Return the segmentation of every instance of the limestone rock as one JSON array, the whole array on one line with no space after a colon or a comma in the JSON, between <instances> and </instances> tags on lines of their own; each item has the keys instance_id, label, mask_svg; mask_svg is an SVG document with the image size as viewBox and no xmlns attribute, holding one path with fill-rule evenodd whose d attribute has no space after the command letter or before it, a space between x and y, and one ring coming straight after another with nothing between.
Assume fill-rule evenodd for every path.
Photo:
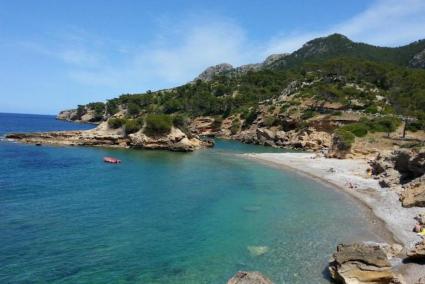
<instances>
[{"instance_id":1,"label":"limestone rock","mask_svg":"<svg viewBox=\"0 0 425 284\"><path fill-rule=\"evenodd\" d=\"M233 66L227 63L223 63L213 66L209 67L200 74L195 80L195 81L199 79L199 80L208 81L212 80L212 79L214 76L227 71L233 70Z\"/></svg>"},{"instance_id":2,"label":"limestone rock","mask_svg":"<svg viewBox=\"0 0 425 284\"><path fill-rule=\"evenodd\" d=\"M350 146L345 143L342 139L342 138L335 134L333 136L332 134L332 139L331 146L327 154L327 157L332 158L344 159L350 152Z\"/></svg>"},{"instance_id":3,"label":"limestone rock","mask_svg":"<svg viewBox=\"0 0 425 284\"><path fill-rule=\"evenodd\" d=\"M412 259L416 259L425 260L425 239L415 244L414 248L411 249L407 254L408 258Z\"/></svg>"},{"instance_id":4,"label":"limestone rock","mask_svg":"<svg viewBox=\"0 0 425 284\"><path fill-rule=\"evenodd\" d=\"M409 64L411 67L420 68L425 68L425 49L423 50L417 54L410 60Z\"/></svg>"},{"instance_id":5,"label":"limestone rock","mask_svg":"<svg viewBox=\"0 0 425 284\"><path fill-rule=\"evenodd\" d=\"M110 129L107 122L103 122L95 129L83 131L62 131L52 132L30 133L18 133L5 135L7 139L32 144L45 144L68 145L93 146L100 146L126 148L133 147L137 148L158 149L187 152L206 147L212 147L214 143L207 141L203 141L197 138L188 138L187 135L177 128L172 128L171 132L167 135L159 137L149 137L141 131L126 136L122 129Z\"/></svg>"},{"instance_id":6,"label":"limestone rock","mask_svg":"<svg viewBox=\"0 0 425 284\"><path fill-rule=\"evenodd\" d=\"M353 244L344 244L338 245L336 253L334 253L329 266L329 270L332 277L335 281L346 284L371 283L380 283L384 284L393 283L403 283L399 275L393 272L390 260L395 253L393 248L387 244L373 243L357 243Z\"/></svg>"},{"instance_id":7,"label":"limestone rock","mask_svg":"<svg viewBox=\"0 0 425 284\"><path fill-rule=\"evenodd\" d=\"M419 224L420 225L425 225L425 213L420 213L422 214L418 214L415 218L415 219Z\"/></svg>"},{"instance_id":8,"label":"limestone rock","mask_svg":"<svg viewBox=\"0 0 425 284\"><path fill-rule=\"evenodd\" d=\"M271 280L270 280L259 272L252 272L238 271L233 277L228 280L227 284L272 284Z\"/></svg>"},{"instance_id":9,"label":"limestone rock","mask_svg":"<svg viewBox=\"0 0 425 284\"><path fill-rule=\"evenodd\" d=\"M265 67L273 66L274 65L280 61L284 60L285 56L286 57L290 55L287 53L284 53L280 54L274 54L270 55L266 58L262 64Z\"/></svg>"},{"instance_id":10,"label":"limestone rock","mask_svg":"<svg viewBox=\"0 0 425 284\"><path fill-rule=\"evenodd\" d=\"M71 109L69 110L65 110L60 112L56 117L56 118L60 120L73 121L77 119L77 110L75 109Z\"/></svg>"},{"instance_id":11,"label":"limestone rock","mask_svg":"<svg viewBox=\"0 0 425 284\"><path fill-rule=\"evenodd\" d=\"M201 148L207 145L204 142L196 138L189 139L186 134L179 129L173 127L169 134L163 136L157 137L151 137L143 133L142 129L134 134L130 134L129 137L131 146L143 148L148 149L162 149L174 151L190 152Z\"/></svg>"},{"instance_id":12,"label":"limestone rock","mask_svg":"<svg viewBox=\"0 0 425 284\"><path fill-rule=\"evenodd\" d=\"M404 190L401 194L400 196L400 200L402 203L403 207L425 207L425 176L422 176L422 177L415 180L406 185Z\"/></svg>"}]
</instances>

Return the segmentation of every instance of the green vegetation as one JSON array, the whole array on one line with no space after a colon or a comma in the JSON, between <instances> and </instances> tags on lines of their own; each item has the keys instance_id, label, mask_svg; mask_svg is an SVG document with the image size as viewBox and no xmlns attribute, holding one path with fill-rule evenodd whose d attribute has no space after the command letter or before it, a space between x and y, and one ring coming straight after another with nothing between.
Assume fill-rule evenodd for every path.
<instances>
[{"instance_id":1,"label":"green vegetation","mask_svg":"<svg viewBox=\"0 0 425 284\"><path fill-rule=\"evenodd\" d=\"M398 117L408 117L407 129L412 131L425 130L425 70L408 67L410 59L425 48L425 41L419 41L403 47L395 48L384 48L353 42L343 36L335 34L328 37L313 40L296 52L273 63L266 69L245 72L229 72L217 75L209 81L198 80L175 88L154 92L149 91L142 94L124 94L117 98L107 101L106 105L101 103L93 103L86 106L78 106L77 114L79 118L86 113L88 108L93 109L97 115L113 115L121 108L127 108L128 116L134 118L146 116L147 134L158 135L170 132L172 124L182 129L187 129L187 119L199 116L215 116L213 127L219 128L223 119L230 116L241 117L244 121L243 128L249 127L257 117L261 110L268 109L269 114L263 122L267 127L280 125L280 117L287 115L300 115L302 120L297 129L307 128L310 122L306 120L320 114L340 115L347 110L356 111L369 118L340 128L345 137L350 134L357 137L363 137L369 132L393 132L400 124ZM292 82L299 83L296 91L291 94L289 99L275 104L282 92ZM240 120L234 120L231 128L233 132L240 130ZM113 127L121 127L126 122L113 120L108 122ZM279 119L272 115L272 110L279 111ZM376 117L371 120L372 114Z\"/></svg>"},{"instance_id":2,"label":"green vegetation","mask_svg":"<svg viewBox=\"0 0 425 284\"><path fill-rule=\"evenodd\" d=\"M271 127L275 125L278 121L276 117L274 116L268 116L264 118L264 125L267 127Z\"/></svg>"},{"instance_id":3,"label":"green vegetation","mask_svg":"<svg viewBox=\"0 0 425 284\"><path fill-rule=\"evenodd\" d=\"M135 116L139 114L141 110L141 107L137 104L133 102L129 102L127 106L128 114L132 116Z\"/></svg>"},{"instance_id":4,"label":"green vegetation","mask_svg":"<svg viewBox=\"0 0 425 284\"><path fill-rule=\"evenodd\" d=\"M125 124L126 120L121 118L110 118L109 120L108 118L108 123L109 127L114 128L112 129L116 129L121 127Z\"/></svg>"},{"instance_id":5,"label":"green vegetation","mask_svg":"<svg viewBox=\"0 0 425 284\"><path fill-rule=\"evenodd\" d=\"M368 126L362 123L356 123L352 124L346 125L340 128L343 130L349 132L353 134L357 137L362 137L366 136L369 130Z\"/></svg>"},{"instance_id":6,"label":"green vegetation","mask_svg":"<svg viewBox=\"0 0 425 284\"><path fill-rule=\"evenodd\" d=\"M222 116L215 116L214 119L212 126L212 128L216 131L220 129L222 125L223 120Z\"/></svg>"},{"instance_id":7,"label":"green vegetation","mask_svg":"<svg viewBox=\"0 0 425 284\"><path fill-rule=\"evenodd\" d=\"M180 129L181 130L186 134L189 134L188 123L189 125L189 120L187 116L182 114L176 114L172 116L172 123L175 127Z\"/></svg>"},{"instance_id":8,"label":"green vegetation","mask_svg":"<svg viewBox=\"0 0 425 284\"><path fill-rule=\"evenodd\" d=\"M86 107L83 105L78 105L77 110L77 118L80 119L81 119L81 118L86 112Z\"/></svg>"},{"instance_id":9,"label":"green vegetation","mask_svg":"<svg viewBox=\"0 0 425 284\"><path fill-rule=\"evenodd\" d=\"M338 144L339 150L346 150L350 149L352 144L355 140L355 135L350 132L342 129L338 129L335 131L335 135L339 142Z\"/></svg>"},{"instance_id":10,"label":"green vegetation","mask_svg":"<svg viewBox=\"0 0 425 284\"><path fill-rule=\"evenodd\" d=\"M349 132L358 137L362 137L366 136L368 132L384 132L388 134L396 130L400 124L400 120L395 117L385 116L387 117L381 117L370 120L365 118L360 120L360 122L346 125L339 128L344 131Z\"/></svg>"},{"instance_id":11,"label":"green vegetation","mask_svg":"<svg viewBox=\"0 0 425 284\"><path fill-rule=\"evenodd\" d=\"M139 131L143 126L143 119L144 118L140 117L136 119L127 119L125 122L124 126L125 132L127 135Z\"/></svg>"},{"instance_id":12,"label":"green vegetation","mask_svg":"<svg viewBox=\"0 0 425 284\"><path fill-rule=\"evenodd\" d=\"M236 134L239 130L241 126L240 120L236 118L236 119L233 120L232 123L230 130L232 135Z\"/></svg>"},{"instance_id":13,"label":"green vegetation","mask_svg":"<svg viewBox=\"0 0 425 284\"><path fill-rule=\"evenodd\" d=\"M150 114L146 116L146 124L144 132L149 136L160 136L168 134L171 130L172 126L172 119L169 115L159 114Z\"/></svg>"}]
</instances>

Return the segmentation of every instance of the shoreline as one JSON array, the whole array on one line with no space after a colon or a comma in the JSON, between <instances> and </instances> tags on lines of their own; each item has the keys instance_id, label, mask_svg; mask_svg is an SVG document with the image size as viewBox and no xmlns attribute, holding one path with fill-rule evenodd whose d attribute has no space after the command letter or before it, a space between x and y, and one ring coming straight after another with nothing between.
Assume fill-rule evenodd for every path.
<instances>
[{"instance_id":1,"label":"shoreline","mask_svg":"<svg viewBox=\"0 0 425 284\"><path fill-rule=\"evenodd\" d=\"M373 214L382 224L391 235L393 241L400 243L407 248L411 248L417 242L422 239L411 231L415 224L414 217L424 210L421 208L403 208L396 193L380 187L377 180L367 176L366 170L368 167L367 161L363 159L352 160L348 159L343 160L320 157L313 153L248 153L239 155L241 157L263 163L270 166L276 166L284 170L289 170L302 175L308 178L316 180L331 186L337 190L342 190L370 209ZM329 171L330 167L334 169L334 173ZM349 188L350 182L353 188Z\"/></svg>"}]
</instances>

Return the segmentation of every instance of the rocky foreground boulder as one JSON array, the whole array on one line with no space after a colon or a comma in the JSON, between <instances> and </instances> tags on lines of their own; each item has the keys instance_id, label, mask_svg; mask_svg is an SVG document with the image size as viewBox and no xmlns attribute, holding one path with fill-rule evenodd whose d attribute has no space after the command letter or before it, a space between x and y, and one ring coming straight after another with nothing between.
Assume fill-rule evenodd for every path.
<instances>
[{"instance_id":1,"label":"rocky foreground boulder","mask_svg":"<svg viewBox=\"0 0 425 284\"><path fill-rule=\"evenodd\" d=\"M407 185L404 187L404 191L400 194L400 200L402 203L403 207L425 207L425 176L422 176L422 177L415 180L411 182Z\"/></svg>"},{"instance_id":2,"label":"rocky foreground boulder","mask_svg":"<svg viewBox=\"0 0 425 284\"><path fill-rule=\"evenodd\" d=\"M228 280L227 284L272 284L271 280L270 280L259 272L254 272L238 271L233 277Z\"/></svg>"},{"instance_id":3,"label":"rocky foreground boulder","mask_svg":"<svg viewBox=\"0 0 425 284\"><path fill-rule=\"evenodd\" d=\"M415 244L415 246L407 252L407 254L408 258L416 260L425 260L425 241L423 238L423 240Z\"/></svg>"},{"instance_id":4,"label":"rocky foreground boulder","mask_svg":"<svg viewBox=\"0 0 425 284\"><path fill-rule=\"evenodd\" d=\"M338 245L337 250L334 254L329 264L329 270L332 278L338 283L350 284L369 283L381 284L398 283L404 283L400 275L399 275L393 271L391 261L402 249L402 247L397 245L391 246L387 244L367 242L363 243L347 244Z\"/></svg>"},{"instance_id":5,"label":"rocky foreground boulder","mask_svg":"<svg viewBox=\"0 0 425 284\"><path fill-rule=\"evenodd\" d=\"M381 187L388 188L399 193L403 207L425 207L425 151L421 151L417 152L412 150L403 149L381 154L369 161L371 175L378 179Z\"/></svg>"},{"instance_id":6,"label":"rocky foreground boulder","mask_svg":"<svg viewBox=\"0 0 425 284\"><path fill-rule=\"evenodd\" d=\"M14 133L6 135L6 139L25 143L41 145L44 144L58 145L79 146L98 146L107 147L130 148L136 148L155 149L175 151L186 152L190 152L205 147L213 147L212 141L204 141L195 137L190 138L178 128L172 128L169 134L152 137L144 134L142 130L130 135L126 135L123 129L111 129L105 121L95 129L82 131L63 131L51 132L29 133Z\"/></svg>"}]
</instances>

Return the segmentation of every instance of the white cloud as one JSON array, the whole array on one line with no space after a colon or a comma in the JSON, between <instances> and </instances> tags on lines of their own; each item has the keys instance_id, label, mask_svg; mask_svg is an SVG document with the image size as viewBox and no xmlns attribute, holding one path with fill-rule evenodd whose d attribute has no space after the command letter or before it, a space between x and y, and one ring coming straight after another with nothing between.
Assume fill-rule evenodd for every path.
<instances>
[{"instance_id":1,"label":"white cloud","mask_svg":"<svg viewBox=\"0 0 425 284\"><path fill-rule=\"evenodd\" d=\"M171 21L164 17L158 17L158 28L155 38L141 46L119 43L96 37L86 32L76 29L53 40L47 47L36 43L23 44L34 51L60 60L68 66L67 74L75 82L86 85L120 88L124 92L140 91L174 86L191 80L208 66L225 62L238 65L260 61L270 54L294 51L307 41L319 36L323 36L337 32L344 34L356 41L362 41L378 45L394 46L403 44L425 37L425 0L377 0L363 12L328 29L311 32L297 32L276 35L265 43L251 42L243 28L230 19L206 17L188 18L179 22Z\"/></svg>"},{"instance_id":2,"label":"white cloud","mask_svg":"<svg viewBox=\"0 0 425 284\"><path fill-rule=\"evenodd\" d=\"M250 60L252 51L248 46L248 42L242 29L238 25L221 20L201 24L197 23L185 24L183 29L178 27L173 32L168 29L158 34L156 39L150 44L130 51L126 50L126 57L118 64L107 65L100 69L87 70L83 68L73 68L69 74L72 78L82 83L95 85L99 84L112 86L117 84L132 89L146 89L176 85L189 81L209 66L224 62L240 65Z\"/></svg>"},{"instance_id":3,"label":"white cloud","mask_svg":"<svg viewBox=\"0 0 425 284\"><path fill-rule=\"evenodd\" d=\"M281 52L291 52L301 47L303 43L314 38L328 35L334 33L340 33L345 35L354 40L382 46L397 46L407 44L416 40L425 38L425 0L377 0L368 9L348 20L338 24L328 29L312 32L308 32L277 36L270 41L265 50L265 54Z\"/></svg>"}]
</instances>

